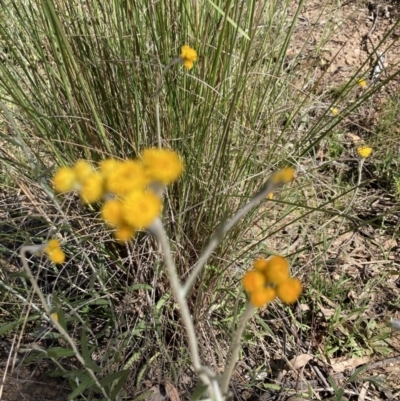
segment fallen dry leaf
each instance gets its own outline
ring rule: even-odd
[[[345,360],[341,358],[336,359],[332,360],[332,364],[331,365],[334,371],[338,373],[340,372],[344,372],[345,370],[352,369],[369,362],[371,358],[368,356],[363,356],[365,357],[360,357],[352,358]]]
[[[289,361],[291,367],[295,369],[299,369],[306,365],[313,357],[311,355],[307,354],[300,354]]]
[[[167,381],[165,381],[165,386],[168,397],[170,400],[171,401],[180,401],[180,397],[178,391],[173,385],[171,382]]]
[[[336,310],[325,308],[322,304],[318,303],[317,304],[320,310],[326,319],[334,315]]]
[[[310,306],[306,304],[303,304],[303,303],[299,305],[300,310],[303,312],[307,312],[311,310]]]

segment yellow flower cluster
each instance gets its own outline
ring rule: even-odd
[[[357,148],[357,152],[360,157],[366,159],[364,158],[368,158],[371,154],[372,152],[372,148],[368,146],[362,146]]]
[[[290,304],[295,302],[300,296],[302,289],[301,283],[298,279],[290,277],[289,270],[289,264],[284,257],[276,255],[267,260],[263,259],[258,259],[254,261],[253,270],[246,273],[243,277],[242,282],[245,289],[250,295],[250,302],[256,307],[261,307],[268,303],[273,301],[277,297],[281,299],[284,303]]]
[[[65,255],[61,248],[60,249],[60,244],[58,240],[54,239],[53,239],[48,242],[46,247],[45,247],[44,251],[48,256],[51,261],[56,264],[60,264],[64,263],[65,259]]]
[[[185,68],[189,70],[193,68],[194,63],[197,59],[197,53],[194,49],[187,45],[183,45],[181,49],[181,54],[180,56],[183,64]]]
[[[153,183],[167,185],[177,180],[183,171],[183,164],[178,154],[170,150],[151,148],[144,150],[140,159],[119,161],[115,159],[107,159],[102,161],[97,171],[87,161],[78,161],[74,167],[62,167],[56,173],[53,179],[54,188],[58,192],[64,192],[74,190],[78,190],[83,203],[93,203],[105,198],[106,200],[101,209],[101,215],[108,225],[115,228],[115,238],[123,242],[132,238],[137,230],[146,229],[162,212],[162,200],[150,188]]]

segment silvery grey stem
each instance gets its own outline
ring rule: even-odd
[[[183,323],[187,333],[189,349],[194,369],[199,375],[202,381],[207,385],[214,401],[223,401],[222,395],[216,380],[216,375],[207,367],[201,365],[198,349],[197,339],[193,323],[187,302],[177,275],[175,264],[173,260],[169,242],[162,223],[158,217],[149,228],[149,230],[156,238],[160,246],[163,255],[174,297],[179,306]]]
[[[228,360],[225,370],[223,374],[221,384],[221,388],[222,394],[226,396],[227,394],[229,382],[238,359],[240,343],[245,327],[255,308],[252,304],[248,303],[245,311],[241,318],[233,339],[232,340],[227,356]]]
[[[195,281],[208,259],[229,230],[235,226],[242,217],[243,217],[270,193],[280,185],[273,182],[273,174],[264,184],[259,192],[258,192],[252,197],[248,203],[241,208],[228,220],[222,222],[216,230],[211,238],[209,243],[192,269],[190,274],[183,287],[184,296],[186,297]]]

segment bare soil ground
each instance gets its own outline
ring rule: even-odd
[[[6,401],[65,401],[70,391],[69,385],[63,381],[49,377],[50,370],[47,364],[31,366],[23,366],[18,361],[12,373],[10,372],[12,363],[9,363],[8,358],[10,349],[8,343],[4,342],[0,346],[0,384],[5,377],[4,387],[0,399]]]

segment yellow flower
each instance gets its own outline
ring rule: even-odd
[[[183,164],[178,154],[172,150],[151,148],[144,150],[141,160],[143,164],[147,177],[152,181],[159,182],[166,185],[176,181],[183,172]]]
[[[276,296],[276,291],[272,288],[262,288],[250,294],[250,303],[256,307],[261,307],[270,302],[274,300]]]
[[[290,278],[277,286],[276,291],[277,295],[284,303],[289,304],[296,302],[300,295],[302,291],[302,285],[300,281],[295,278]]]
[[[272,177],[272,180],[274,184],[285,184],[290,182],[294,180],[295,178],[295,172],[294,168],[286,167],[274,173]]]
[[[187,45],[183,45],[181,49],[181,54],[180,56],[185,67],[189,70],[193,67],[194,63],[197,59],[197,53],[194,49]]]
[[[259,258],[261,259],[255,259],[253,266],[255,270],[260,272],[263,273],[267,269],[268,265],[268,264],[267,260]]]
[[[121,201],[116,199],[112,199],[105,202],[102,208],[101,213],[102,218],[110,225],[113,226],[118,226],[122,224],[123,222],[123,216],[122,205],[123,205]]]
[[[76,175],[78,181],[81,183],[91,174],[95,171],[94,170],[91,164],[84,160],[80,160],[75,164],[74,169],[74,171]]]
[[[289,264],[285,258],[281,256],[275,255],[270,258],[267,262],[268,264],[264,272],[265,277],[267,282],[276,284],[277,285],[289,279]]]
[[[87,203],[93,203],[100,200],[104,194],[103,183],[103,175],[96,172],[92,172],[91,174],[87,175],[82,184],[81,190],[80,191],[80,195],[82,202]]]
[[[115,232],[114,235],[117,240],[121,242],[125,242],[133,238],[135,234],[135,230],[131,227],[126,225],[122,225],[118,227]]]
[[[56,264],[60,264],[64,263],[65,259],[65,255],[61,248],[60,249],[59,241],[55,239],[49,241],[44,251],[48,256],[51,261]]]
[[[57,248],[49,253],[49,256],[50,260],[56,264],[60,264],[64,263],[65,259],[65,255],[61,248]]]
[[[361,146],[363,147],[358,147],[357,150],[358,155],[363,158],[367,158],[371,155],[372,151],[372,148],[368,146]]]
[[[77,178],[75,172],[72,168],[68,167],[60,167],[56,173],[53,178],[53,184],[56,192],[65,192],[70,191],[76,188],[77,182]]]
[[[119,195],[124,195],[133,190],[140,189],[144,189],[148,185],[149,181],[144,172],[143,166],[139,162],[132,160],[126,160],[128,161],[119,162],[115,161],[113,171],[110,170],[106,176],[106,182],[105,187],[107,192],[113,193]],[[103,165],[103,170],[108,167]]]
[[[358,81],[358,85],[361,87],[365,87],[367,86],[367,82],[364,78],[360,78]]]
[[[267,196],[268,199],[270,200],[274,199],[274,194],[273,193],[269,193]]]
[[[337,108],[332,108],[331,111],[332,115],[334,116],[338,115],[339,111]]]
[[[120,162],[118,160],[110,158],[111,159],[106,159],[101,161],[100,164],[99,169],[100,167],[100,172],[106,177],[115,170],[115,169]]]
[[[49,250],[53,250],[60,247],[60,243],[59,240],[55,239],[51,239],[47,244],[46,251]]]
[[[251,293],[258,290],[263,288],[265,284],[265,279],[263,275],[263,274],[258,271],[253,270],[248,272],[243,276],[242,280],[243,286],[245,290]]]
[[[147,191],[136,190],[129,193],[123,201],[123,205],[122,209],[123,213],[123,219],[127,224],[136,229],[142,229],[146,228],[160,215],[162,208],[161,200],[154,193]]]

